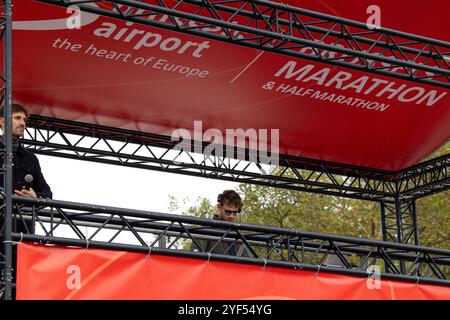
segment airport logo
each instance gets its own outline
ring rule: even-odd
[[[95,14],[90,13],[81,11],[78,6],[72,5],[67,8],[65,17],[54,19],[39,20],[21,21],[13,21],[13,29],[16,30],[42,31],[63,30],[81,29],[81,27],[88,25],[96,21],[100,16]],[[95,7],[99,7],[93,3],[88,5]]]

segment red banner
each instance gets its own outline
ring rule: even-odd
[[[279,152],[284,154],[392,170],[400,169],[416,163],[450,138],[450,97],[447,89],[358,71],[268,52],[96,15],[83,13],[80,29],[70,29],[65,25],[73,11],[28,0],[15,0],[14,5],[14,40],[13,61],[14,99],[26,105],[35,114],[172,136],[175,129],[183,128],[190,131],[193,139],[211,141],[205,136],[195,136],[194,132],[204,133],[209,129],[218,129],[224,136],[228,129],[255,129],[248,137],[253,145],[267,141],[267,148],[275,147],[270,142],[278,140],[264,130],[279,129]],[[447,15],[450,3],[446,0],[410,0],[406,7],[403,0],[377,0],[382,12],[382,26],[448,41]],[[291,0],[284,3],[364,22],[368,19],[367,10],[373,0],[344,1],[338,0],[299,1]],[[166,21],[168,16],[150,14],[149,19]],[[330,58],[343,58],[328,52]],[[219,28],[213,28],[218,35],[223,31]],[[201,122],[201,127],[193,126],[196,121]],[[258,150],[266,150],[260,144]]]
[[[450,299],[450,289],[445,287],[386,280],[381,280],[378,286],[371,283],[368,279],[327,273],[269,267],[264,268],[260,266],[185,258],[158,255],[94,249],[87,249],[36,245],[21,243],[18,248],[17,299],[176,299],[202,299],[206,300],[227,299],[360,299],[368,300],[377,299]]]

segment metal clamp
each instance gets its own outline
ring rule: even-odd
[[[23,234],[21,231],[20,235],[20,239],[19,242],[10,240],[4,240],[3,243],[10,243],[14,245],[14,244],[17,245],[22,243],[23,241]]]
[[[149,247],[149,251],[147,255],[146,254],[146,259],[149,259],[152,251],[152,247],[150,245]]]
[[[266,269],[267,261],[264,257],[263,260],[264,260],[263,271],[267,270]]]

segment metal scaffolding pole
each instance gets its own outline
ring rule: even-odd
[[[400,195],[403,201],[419,198],[450,189],[450,154],[397,171],[389,171],[304,158],[280,154],[274,156],[280,160],[274,171],[263,170],[264,162],[259,158],[250,161],[229,157],[224,145],[212,152],[205,152],[210,145],[200,141],[189,141],[183,150],[177,149],[178,141],[172,141],[172,137],[98,125],[40,116],[33,116],[29,118],[26,138],[22,142],[38,154],[90,161],[201,177],[260,185],[364,200],[393,203],[396,195]],[[231,154],[245,154],[246,160],[250,151],[237,149]],[[200,149],[195,146],[203,144]]]
[[[400,200],[397,196],[395,199],[395,213],[396,217],[397,233],[397,242],[400,243],[404,243],[403,230],[403,218]],[[403,275],[405,271],[405,266],[403,262],[400,262],[400,271]]]
[[[394,204],[390,203],[381,203],[381,217],[383,241],[390,241],[398,243],[419,245],[419,236],[416,212],[416,199],[402,200],[398,197],[397,197]],[[401,272],[405,272],[403,264],[400,265]]]
[[[76,5],[80,10],[96,14],[188,34],[276,53],[325,63],[442,87],[450,89],[450,69],[446,55],[450,48],[450,43],[386,28],[370,28],[367,24],[275,2],[262,0],[239,0],[233,1],[211,0],[206,1],[192,0],[167,2],[156,0],[137,1],[129,0],[38,0],[38,1],[65,7]],[[217,29],[222,32],[211,31]]]
[[[226,252],[211,252],[196,244],[198,239],[207,239],[217,243],[240,243],[250,254],[242,260],[233,255],[230,261],[260,263],[265,261],[273,263],[288,263],[289,267],[299,268],[299,264],[306,268],[318,268],[336,266],[330,272],[359,272],[367,277],[367,267],[386,263],[385,276],[395,276],[407,281],[423,282],[449,285],[450,250],[422,247],[414,245],[394,243],[340,236],[267,226],[253,225],[180,215],[112,207],[55,200],[13,196],[16,223],[23,223],[23,219],[34,219],[41,230],[40,235],[12,233],[13,240],[38,242],[42,244],[50,243],[83,247],[96,247],[115,250],[131,250],[135,248],[146,252],[161,253],[176,256],[189,256],[207,259],[210,252],[213,259],[227,257]],[[329,255],[337,257],[339,261],[337,265],[328,261]],[[64,238],[58,236],[63,228],[65,231]],[[402,262],[405,268],[401,272],[399,267]],[[89,230],[79,227],[89,225]],[[189,249],[196,248],[196,254]],[[109,233],[105,230],[114,231]]]
[[[279,168],[271,173],[260,171],[262,163],[252,163],[229,158],[224,154],[215,153],[207,156],[203,153],[207,145],[196,152],[194,146],[197,142],[191,141],[191,146],[185,150],[194,150],[193,152],[177,151],[174,147],[179,141],[171,141],[170,137],[60,119],[37,116],[32,116],[29,121],[26,139],[22,141],[38,154],[90,161],[202,177],[246,183],[356,199],[377,201],[381,203],[383,240],[401,243],[419,243],[414,200],[450,189],[450,154],[426,161],[398,171],[387,171],[282,155],[279,155]],[[248,153],[248,150],[240,150],[234,153]]]
[[[365,29],[365,25],[349,20],[261,0],[245,1],[240,9],[230,6],[226,2],[187,0],[172,8],[166,7],[160,1],[150,4],[128,0],[37,0],[62,6],[78,4],[82,10],[143,24],[282,54],[404,79],[446,88],[450,88],[450,68],[445,56],[450,48],[450,43],[386,29],[380,29],[365,33],[352,33],[349,27]],[[411,244],[418,245],[419,241],[415,199],[450,189],[450,154],[397,172],[390,172],[281,155],[279,170],[267,174],[261,167],[261,163],[256,164],[257,170],[246,165],[239,166],[227,164],[223,156],[214,154],[197,161],[190,153],[184,163],[178,160],[180,154],[172,154],[174,144],[169,143],[166,137],[36,116],[34,126],[36,135],[25,141],[36,148],[35,153],[197,176],[359,199],[380,202],[383,240],[407,245]],[[12,33],[11,0],[0,0],[1,12],[0,20],[4,44],[4,70],[2,96],[5,124],[4,137],[4,149],[0,151],[4,158],[3,177],[3,220],[2,243],[4,262],[2,277],[4,288],[3,299],[11,300],[13,284],[13,241],[17,235],[12,232],[13,218],[12,151]],[[420,263],[415,270],[416,262],[429,263],[432,269],[436,261],[418,255],[415,261],[405,268],[405,261],[397,260],[393,263],[396,253],[386,254],[386,244],[379,244],[373,249],[385,263],[385,271],[412,276],[415,271],[420,275]],[[221,19],[219,15],[207,17],[183,11],[181,5],[187,4],[216,12],[227,13],[233,17],[248,18],[250,22],[260,22],[259,27],[255,27],[250,23],[234,23]],[[271,243],[271,252],[282,254],[284,248],[290,248],[289,244],[284,244],[285,234],[280,231],[280,245]],[[329,238],[318,242],[320,250],[324,243],[338,256],[342,249],[335,247],[335,239]],[[340,48],[317,40],[328,38],[347,41],[348,47]],[[324,56],[325,51],[343,54],[345,58],[331,59]],[[171,247],[164,234],[158,240],[161,248]],[[213,34],[206,32],[212,26],[220,27],[224,35]],[[165,22],[147,18],[165,14],[171,18]],[[87,138],[96,139],[90,148],[79,143]],[[79,135],[81,140],[73,144],[66,135]],[[152,153],[151,148],[161,148],[164,152],[161,157]],[[122,142],[121,148],[112,148],[108,141]],[[303,22],[302,15],[319,20],[308,23]],[[310,47],[314,53],[307,55],[298,50]],[[200,23],[198,28],[188,27],[188,20]],[[371,248],[360,266],[373,256]],[[98,141],[105,142],[109,149],[98,148]],[[101,2],[110,5],[109,9],[96,7]],[[148,155],[141,155],[137,152],[142,149],[149,150]],[[28,235],[28,240],[44,239],[36,236]],[[82,243],[86,238],[83,234],[75,243]],[[128,146],[135,147],[130,154],[125,152]],[[47,239],[63,242],[49,234]],[[67,223],[79,231],[69,218]],[[396,51],[405,52],[402,56],[395,56]],[[444,278],[440,272],[436,272],[439,280]],[[126,225],[131,231],[135,231],[130,223]],[[61,141],[54,141],[54,137],[61,137]],[[384,55],[385,51],[396,58]],[[399,73],[389,69],[400,69]],[[352,239],[349,245],[356,245]],[[349,265],[344,256],[345,265]]]
[[[4,264],[3,273],[4,291],[3,298],[6,300],[12,300],[12,272],[13,258],[12,253],[13,247],[11,233],[12,235],[12,195],[13,191],[12,180],[12,160],[13,155],[12,150],[12,21],[11,0],[4,0],[3,5],[3,14],[4,44],[4,90],[3,94],[4,114],[4,131],[3,136],[5,148],[3,152],[4,158],[4,188],[3,219],[4,225],[3,242]]]

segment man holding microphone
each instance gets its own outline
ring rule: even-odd
[[[45,198],[52,198],[52,193],[50,188],[45,180],[40,167],[38,159],[35,154],[21,146],[20,140],[23,136],[25,131],[28,112],[24,107],[18,104],[12,104],[12,125],[13,147],[13,186],[15,194],[22,196]],[[0,110],[0,125],[3,132],[4,130],[3,107]],[[4,148],[3,138],[0,141],[0,148]],[[4,159],[0,158],[0,166],[3,166]],[[0,179],[0,184],[3,188],[3,179]]]

